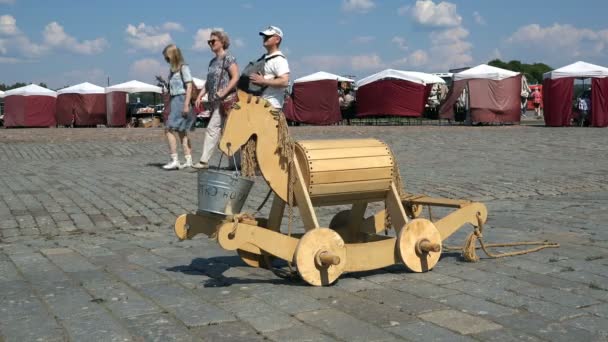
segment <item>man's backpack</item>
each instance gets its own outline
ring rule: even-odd
[[[282,55],[278,54],[265,59],[265,54],[255,61],[249,62],[243,71],[238,81],[237,85],[238,89],[242,90],[250,94],[257,96],[261,96],[264,90],[268,87],[257,84],[252,83],[250,80],[250,75],[258,73],[264,75],[264,67],[267,61],[277,57],[281,57],[286,58]]]

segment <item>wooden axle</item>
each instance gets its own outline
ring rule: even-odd
[[[437,243],[433,243],[427,239],[421,239],[423,240],[419,240],[416,244],[416,252],[419,254],[427,253],[432,252],[440,252],[441,250],[441,245]]]
[[[340,264],[340,260],[341,261],[339,256],[327,251],[321,251],[316,254],[315,259],[315,261],[319,267],[327,267],[332,265],[336,265]]]

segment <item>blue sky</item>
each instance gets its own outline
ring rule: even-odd
[[[321,70],[361,78],[386,68],[435,72],[443,72],[450,68],[476,65],[497,57],[507,60],[518,59],[524,62],[544,62],[556,68],[580,60],[608,66],[608,0],[569,1],[565,0],[464,0],[440,1],[436,0],[382,1],[378,0],[290,1],[186,1],[126,1],[108,0],[101,2],[66,0],[0,0],[0,82],[46,82],[52,89],[87,81],[106,86],[108,76],[112,84],[134,79],[152,83],[155,73],[165,75],[167,67],[161,57],[161,50],[170,41],[180,46],[195,76],[204,78],[211,54],[205,43],[211,28],[222,28],[231,36],[232,42],[231,50],[241,65],[261,55],[263,51],[258,31],[267,25],[278,25],[286,35],[282,47],[288,57],[294,78]]]

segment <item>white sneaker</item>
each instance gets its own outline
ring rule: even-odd
[[[180,165],[180,169],[189,168],[191,168],[193,166],[192,161],[191,159],[186,159],[185,163],[184,163]]]
[[[179,168],[180,166],[178,160],[172,160],[172,161],[168,163],[163,166],[163,169],[168,170],[174,170]]]

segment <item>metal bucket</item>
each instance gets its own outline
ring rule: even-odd
[[[201,214],[210,213],[224,215],[232,215],[240,213],[248,195],[254,183],[254,181],[241,177],[238,172],[228,172],[211,169],[198,171],[198,212]]]

